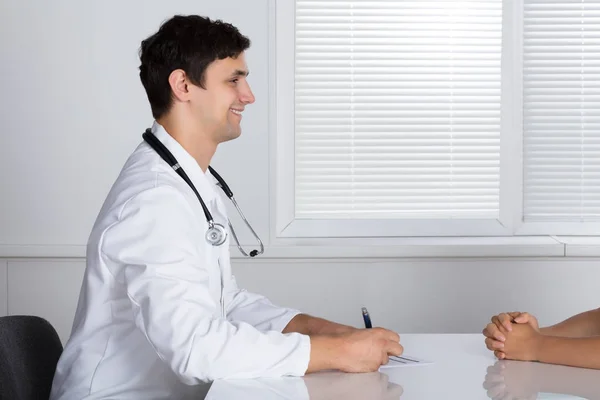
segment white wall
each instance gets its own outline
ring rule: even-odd
[[[25,246],[41,248],[52,246],[84,246],[98,211],[126,158],[140,141],[143,131],[152,124],[151,112],[138,74],[139,62],[138,52],[141,41],[157,30],[161,22],[176,14],[201,14],[231,22],[253,41],[246,58],[251,72],[249,79],[257,100],[244,115],[243,137],[221,146],[213,164],[232,187],[239,202],[245,205],[257,231],[266,238],[269,225],[268,178],[268,1],[208,1],[186,0],[162,1],[95,1],[57,0],[49,2],[8,0],[0,2],[0,47],[3,53],[0,68],[0,119],[3,128],[0,137],[0,184],[3,189],[0,199],[0,251]],[[249,234],[244,231],[239,233],[244,240]]]
[[[308,313],[359,327],[362,323],[360,309],[363,305],[368,307],[375,325],[385,326],[403,333],[479,333],[493,313],[509,310],[525,310],[535,313],[543,324],[550,324],[579,312],[600,306],[600,277],[599,260],[514,259],[390,260],[361,261],[338,259],[327,260],[311,259],[295,260],[234,260],[234,272],[240,286],[266,295],[276,303],[300,309]],[[16,259],[8,261],[8,282],[3,282],[3,261],[0,261],[0,315],[3,315],[3,303],[8,302],[8,314],[33,314],[45,317],[56,327],[63,341],[67,339],[70,331],[85,263],[83,259]]]
[[[4,128],[0,138],[0,273],[0,314],[34,314],[46,317],[55,325],[64,341],[68,337],[84,267],[83,252],[87,236],[100,205],[127,155],[139,143],[141,133],[151,122],[149,108],[137,75],[139,42],[159,27],[160,22],[174,13],[197,13],[224,19],[235,24],[254,41],[248,55],[250,78],[257,100],[245,113],[242,138],[221,147],[213,163],[232,186],[242,207],[273,255],[270,228],[269,167],[269,46],[269,0],[178,1],[80,2],[76,0],[57,0],[50,2],[8,0],[0,3],[0,45],[3,61],[0,65],[0,118]],[[297,252],[298,258],[234,259],[234,270],[241,286],[268,295],[273,301],[314,314],[360,327],[360,306],[369,307],[374,323],[405,332],[480,332],[491,314],[504,310],[526,310],[536,313],[544,324],[555,322],[577,312],[600,306],[600,266],[598,258],[566,257],[559,242],[546,245],[546,259],[525,256],[531,253],[521,248],[520,256],[504,250],[489,253],[509,256],[502,258],[401,258],[369,249],[379,258],[316,258],[312,252]],[[252,243],[247,231],[241,230],[243,242]],[[438,248],[419,252],[430,257]],[[450,245],[447,254],[462,255]],[[363,248],[352,246],[355,255]]]

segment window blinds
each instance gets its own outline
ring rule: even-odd
[[[502,0],[441,1],[296,1],[295,20],[295,218],[497,218],[499,213],[500,85]]]
[[[573,1],[525,0],[524,32],[524,216],[526,221],[565,221],[574,222],[596,220],[600,217],[600,0]]]

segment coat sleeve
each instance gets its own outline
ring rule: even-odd
[[[224,297],[226,308],[227,318],[232,321],[242,321],[251,325],[264,332],[271,331],[282,332],[287,325],[300,311],[295,309],[276,306],[265,296],[250,292],[239,288],[234,277],[231,272],[231,268],[229,260],[229,247],[224,247],[223,252],[227,254],[221,258],[225,264],[223,269],[225,281],[224,289],[225,291]]]
[[[206,224],[194,217],[194,211],[181,193],[170,187],[157,187],[138,194],[125,204],[118,219],[105,232],[101,247],[103,256],[117,284],[122,285],[131,303],[136,326],[141,330],[160,358],[187,384],[225,378],[253,378],[257,377],[302,376],[307,369],[310,355],[310,337],[296,333],[285,334],[275,331],[261,331],[245,321],[231,322],[220,317],[220,305],[216,303],[210,291],[211,268],[219,267],[206,265],[207,246],[202,245]]]

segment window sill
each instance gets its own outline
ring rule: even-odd
[[[600,257],[600,237],[596,236],[567,236],[569,237],[560,236],[555,238],[565,246],[565,256],[572,257]]]
[[[400,258],[466,258],[499,257],[519,258],[528,257],[600,257],[600,236],[570,236],[566,237],[534,236],[516,237],[461,237],[357,239],[353,238],[345,240],[335,239],[315,239],[304,241],[279,241],[274,245],[266,246],[264,254],[256,259],[381,259]],[[85,258],[86,246],[80,245],[0,245],[0,258]],[[236,247],[231,245],[231,258],[236,259],[244,259]],[[252,247],[254,243],[245,245],[245,249]]]
[[[328,241],[328,244],[315,244],[315,240],[305,242],[297,241],[293,244],[274,245],[266,247],[265,252],[260,258],[342,258],[361,259],[416,258],[501,257],[565,257],[565,245],[551,237],[544,237],[460,237],[406,238],[356,239]],[[232,248],[232,258],[240,258],[238,250]]]

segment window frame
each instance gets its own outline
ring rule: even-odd
[[[501,78],[500,148],[499,219],[489,219],[303,219],[295,217],[294,78],[294,25],[295,0],[269,0],[269,69],[270,147],[269,151],[270,163],[271,238],[274,243],[318,240],[330,243],[348,242],[353,238],[382,238],[403,240],[416,237],[490,237],[572,235],[600,234],[600,229],[581,223],[544,223],[524,221],[523,182],[523,30],[524,0],[503,0]]]

